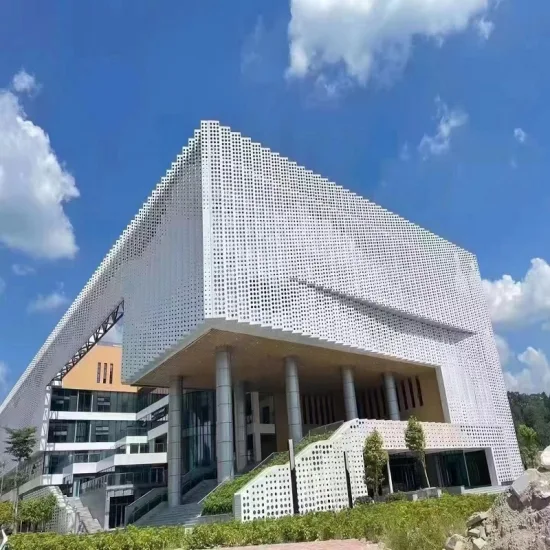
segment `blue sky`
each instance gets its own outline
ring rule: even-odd
[[[214,118],[473,252],[478,256],[509,387],[530,391],[550,390],[550,269],[549,234],[550,112],[546,107],[550,89],[550,76],[545,59],[550,46],[550,5],[542,0],[523,2],[516,0],[400,0],[389,5],[382,0],[310,0],[218,2],[67,2],[47,3],[26,0],[0,4],[0,368],[2,392],[13,384],[201,120]]]

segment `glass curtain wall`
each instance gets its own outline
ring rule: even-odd
[[[195,391],[184,393],[182,407],[182,474],[184,475],[197,468],[204,468],[215,467],[216,463],[216,417],[215,413],[216,407],[215,391]]]

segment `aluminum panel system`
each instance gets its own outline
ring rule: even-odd
[[[215,122],[204,122],[70,308],[0,408],[0,422],[4,425],[40,425],[43,412],[24,407],[23,400],[39,403],[45,386],[119,303],[124,300],[123,378],[135,383],[185,341],[191,340],[210,326],[229,326],[283,339],[288,334],[305,342],[330,345],[434,366],[438,370],[445,417],[451,423],[477,425],[499,430],[507,445],[501,471],[513,476],[521,467],[505,386],[475,256]]]

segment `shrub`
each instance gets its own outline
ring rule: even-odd
[[[495,498],[488,495],[471,496],[445,496],[440,499],[430,499],[417,502],[403,501],[360,506],[351,510],[347,509],[337,513],[323,512],[285,518],[244,523],[235,522],[201,525],[188,532],[182,527],[146,528],[141,529],[131,526],[127,529],[93,535],[21,534],[10,537],[9,542],[11,550],[165,550],[179,548],[187,550],[195,550],[220,546],[239,546],[321,540],[363,538],[375,542],[384,541],[394,550],[430,550],[442,548],[447,535],[464,529],[466,520],[473,512],[487,510]]]
[[[386,502],[393,502],[406,500],[408,499],[408,495],[406,493],[402,492],[397,492],[389,494],[385,497]]]
[[[204,502],[203,515],[209,515],[228,514],[233,512],[233,498],[236,492],[238,491],[264,470],[269,467],[277,465],[283,465],[289,462],[289,453],[287,451],[274,454],[271,459],[257,468],[249,472],[223,484],[218,487],[208,495]],[[312,443],[325,440],[331,436],[333,432],[326,432],[324,433],[311,436],[307,436],[298,443],[295,448],[295,456]]]
[[[389,459],[388,454],[383,448],[383,439],[380,433],[375,429],[366,439],[364,445],[363,454],[365,473],[365,483],[373,489],[373,496],[377,497],[379,493],[379,489],[384,479],[383,471]]]

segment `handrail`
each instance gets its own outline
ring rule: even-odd
[[[134,523],[144,515],[162,502],[167,500],[167,487],[156,488],[152,489],[143,495],[137,500],[125,507],[124,520],[124,526]],[[129,507],[133,507],[129,512]],[[153,495],[156,491],[158,494]],[[139,506],[135,505],[140,502]]]
[[[82,484],[80,492],[83,494],[89,491],[102,488],[111,485],[130,485],[138,483],[145,483],[155,485],[162,485],[166,484],[167,478],[166,473],[163,469],[161,479],[153,480],[152,471],[140,472],[110,472],[102,476],[89,481]]]

